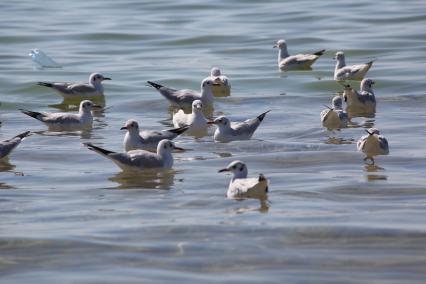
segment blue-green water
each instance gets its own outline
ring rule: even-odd
[[[0,121],[0,140],[6,139],[26,130],[37,132],[19,146],[9,160],[0,162],[0,279],[2,283],[167,283],[423,283],[426,276],[426,178],[425,81],[426,53],[426,5],[424,1],[183,1],[23,1],[0,2]],[[215,99],[214,115],[225,114],[236,120],[253,117],[265,110],[272,109],[251,141],[214,143],[211,136],[196,140],[187,136],[177,139],[178,145],[191,150],[176,154],[174,171],[128,177],[113,164],[85,148],[81,143],[92,142],[115,151],[121,151],[123,133],[119,129],[128,118],[135,118],[146,130],[171,127],[171,114],[167,102],[154,90],[144,85],[147,79],[177,88],[199,88],[200,81],[207,76],[212,66],[219,66],[232,82],[232,96]],[[66,109],[58,95],[34,83],[38,81],[87,81],[89,74],[97,71],[114,79],[104,84],[107,110],[95,118],[93,130],[85,133],[52,133],[37,121],[23,115],[16,109],[55,111]],[[349,64],[377,59],[368,75],[376,81],[377,113],[374,118],[355,118],[351,128],[330,134],[321,127],[318,114],[342,87],[333,81],[334,52],[344,50]],[[250,175],[264,173],[270,180],[269,208],[257,200],[238,201],[226,199],[225,194],[230,177],[216,172],[234,159],[243,159],[248,165]],[[290,53],[311,52],[325,48],[328,52],[316,62],[312,71],[284,73],[277,71],[276,52],[271,46],[281,37],[287,40]],[[377,167],[366,166],[354,143],[370,125],[378,127],[390,142],[390,155],[377,158]],[[27,55],[32,48],[40,48],[62,65],[62,69],[37,69]],[[331,137],[341,138],[345,143],[336,143]]]

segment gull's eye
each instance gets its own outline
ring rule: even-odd
[[[233,167],[232,165],[232,169],[236,169],[237,168],[235,164]]]
[[[240,171],[242,172],[244,170],[244,166],[241,166]]]

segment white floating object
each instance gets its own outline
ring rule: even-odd
[[[62,66],[60,65],[42,51],[38,49],[33,49],[29,54],[29,55],[33,61],[41,66],[41,67],[46,68],[61,68]]]

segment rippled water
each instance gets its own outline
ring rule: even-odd
[[[41,282],[48,283],[204,282],[287,283],[424,283],[426,260],[425,114],[426,18],[424,1],[231,1],[103,1],[22,1],[0,2],[0,34],[1,140],[27,130],[37,132],[19,146],[9,160],[0,162],[0,276],[3,283]],[[163,98],[144,83],[148,79],[174,87],[197,89],[212,66],[219,66],[232,82],[232,96],[215,100],[214,115],[225,114],[235,120],[253,117],[266,110],[272,109],[251,141],[214,144],[211,136],[195,140],[187,136],[178,139],[179,145],[191,150],[176,155],[174,170],[131,176],[122,173],[113,164],[85,148],[81,143],[92,142],[112,150],[121,151],[123,134],[119,129],[128,118],[136,118],[145,129],[171,127],[171,111]],[[56,94],[34,83],[41,80],[64,81],[86,81],[90,73],[98,71],[114,79],[105,83],[107,111],[96,116],[93,130],[88,132],[56,133],[47,131],[44,125],[21,114],[17,108],[52,111],[75,110],[75,106],[64,105]],[[377,113],[374,118],[355,118],[352,127],[330,134],[321,127],[318,114],[342,87],[332,80],[334,66],[333,55],[338,49],[346,52],[348,64],[377,59],[368,75],[376,81]],[[216,172],[235,158],[245,160],[252,175],[263,172],[270,180],[269,202],[262,203],[257,200],[238,201],[226,199],[225,194],[230,177]],[[276,51],[271,47],[279,37],[287,40],[290,53],[316,51],[326,47],[327,53],[315,63],[313,71],[280,73],[276,65]],[[356,152],[355,141],[373,124],[389,139],[391,155],[377,158],[377,166],[365,166],[361,154]],[[37,69],[27,55],[32,48],[40,48],[65,67],[61,69]]]

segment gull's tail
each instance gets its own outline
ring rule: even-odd
[[[268,113],[272,110],[269,110],[261,114],[257,117],[261,123],[262,120],[263,122],[263,120],[267,113]]]
[[[107,150],[104,149],[94,145],[90,143],[84,143],[85,146],[89,148],[88,149],[98,153],[104,156],[107,156],[111,154],[114,154],[115,152]]]
[[[52,88],[53,87],[53,83],[47,82],[37,82],[37,85],[48,87]]]
[[[169,129],[168,131],[176,134],[179,135],[185,132],[190,126],[186,125],[187,126],[183,126],[178,128]]]
[[[313,55],[315,55],[320,56],[324,54],[326,50],[324,49],[322,50],[321,50],[317,52],[313,53]]]
[[[40,120],[44,115],[41,113],[23,109],[19,109],[21,112],[25,114],[38,120]]]
[[[267,181],[266,177],[262,174],[259,174],[258,181],[259,182],[267,182]],[[266,186],[265,191],[267,194],[268,190],[268,186]]]
[[[161,85],[151,81],[147,81],[148,84],[158,90],[163,87],[165,87]]]

